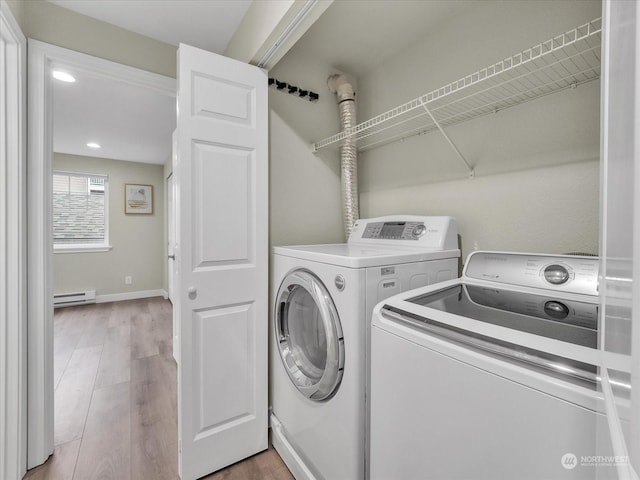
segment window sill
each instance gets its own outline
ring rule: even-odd
[[[81,253],[92,253],[107,252],[111,250],[113,246],[107,245],[74,245],[72,246],[54,246],[54,254]]]

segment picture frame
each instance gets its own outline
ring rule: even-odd
[[[125,183],[125,214],[153,214],[153,185],[137,184],[133,184]]]

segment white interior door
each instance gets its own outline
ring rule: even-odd
[[[176,178],[178,210],[178,236],[176,250],[178,297],[180,321],[180,360],[178,364],[178,406],[180,449],[180,473],[183,480],[196,479],[267,448],[267,404],[268,232],[267,73],[256,67],[185,45],[180,45],[178,56],[178,165]]]

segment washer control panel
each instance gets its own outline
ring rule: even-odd
[[[508,284],[582,294],[597,295],[599,267],[599,257],[505,253],[499,252],[475,252],[468,256],[463,275],[472,278]]]

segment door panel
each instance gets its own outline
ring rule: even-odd
[[[250,85],[229,81],[223,78],[199,75],[197,73],[194,77],[194,108],[193,115],[206,116],[226,121],[243,124],[254,128],[255,110],[255,88]]]
[[[182,480],[198,478],[267,448],[267,293],[268,289],[267,188],[268,176],[267,153],[267,75],[262,69],[181,44],[179,51],[178,134],[179,167],[176,179],[178,204],[177,293],[179,300],[180,329],[179,400],[180,471]]]
[[[252,223],[254,216],[254,201],[253,197],[255,152],[235,146],[194,144],[193,194],[196,199],[194,215],[198,220],[195,225],[194,250],[194,268],[223,266],[240,263],[251,263],[254,256],[255,232]],[[224,205],[226,208],[212,209],[211,205]],[[244,223],[237,221],[238,218],[249,219]]]
[[[196,368],[196,380],[193,410],[197,415],[197,433],[199,437],[209,435],[243,422],[256,420],[256,405],[253,393],[256,374],[254,341],[256,336],[256,319],[252,303],[242,305],[226,306],[202,312],[194,312],[193,344],[196,349],[194,353],[199,359]],[[214,352],[206,346],[204,338],[224,338],[225,342]],[[224,365],[219,362],[219,358],[226,358]],[[210,398],[217,398],[217,402],[209,402]]]

